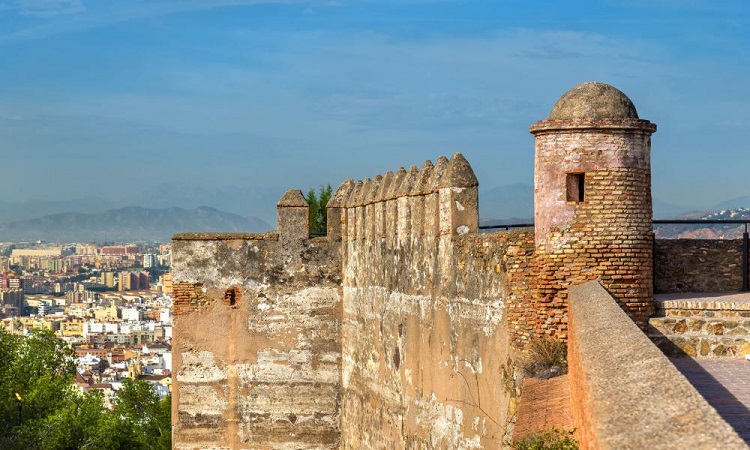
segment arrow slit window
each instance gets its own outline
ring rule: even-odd
[[[585,173],[581,172],[576,173],[567,173],[566,180],[566,198],[567,202],[582,203],[585,199]]]

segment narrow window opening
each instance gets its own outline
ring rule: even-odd
[[[229,288],[225,293],[225,302],[227,302],[229,306],[235,306],[238,292],[237,293],[237,288]]]
[[[585,201],[585,173],[568,173],[566,180],[566,200],[569,202],[573,202],[580,203]]]

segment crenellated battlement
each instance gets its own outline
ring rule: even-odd
[[[434,165],[428,159],[420,169],[413,165],[407,170],[402,167],[395,172],[388,171],[384,174],[362,180],[346,180],[334,194],[328,206],[329,216],[329,238],[336,239],[340,236],[345,241],[385,239],[389,246],[409,246],[414,238],[462,235],[478,232],[478,182],[470,165],[460,153],[455,153],[450,160],[441,156]]]

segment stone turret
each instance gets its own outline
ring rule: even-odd
[[[653,310],[652,265],[652,215],[650,149],[650,135],[656,131],[656,124],[639,119],[635,105],[623,92],[605,83],[589,82],[574,87],[559,99],[548,118],[532,125],[530,131],[536,138],[535,173],[535,240],[541,268],[538,313],[547,317],[545,327],[549,329],[564,329],[567,286],[598,278],[635,321],[642,327]]]

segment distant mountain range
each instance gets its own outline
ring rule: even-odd
[[[146,241],[168,242],[174,234],[180,232],[203,231],[240,232],[263,232],[272,228],[268,223],[256,217],[247,218],[208,207],[203,206],[189,210],[175,207],[158,209],[138,207],[127,207],[91,214],[68,212],[48,215],[37,218],[0,224],[0,241],[27,241],[72,242],[103,241],[124,242]]]
[[[206,205],[216,209],[246,217],[254,216],[260,218],[269,223],[276,223],[276,204],[282,196],[285,190],[280,188],[230,186],[216,187],[208,187],[190,183],[174,183],[170,184],[163,184],[140,192],[123,200],[127,203],[116,206],[137,205],[150,208],[164,208],[177,207],[190,209]],[[301,189],[305,190],[305,186],[297,186]]]
[[[717,224],[709,225],[698,224],[694,225],[674,224],[659,224],[654,227],[657,238],[666,239],[680,238],[691,239],[736,239],[741,238],[745,229],[744,225],[739,224],[715,225]],[[714,212],[694,212],[682,215],[679,219],[712,220],[750,219],[750,208],[735,208],[733,209],[726,209]]]
[[[0,241],[32,241],[41,240],[50,242],[101,241],[125,242],[130,241],[168,241],[174,233],[191,231],[262,232],[274,228],[268,223],[275,223],[275,204],[283,193],[281,189],[257,187],[236,187],[208,188],[195,184],[164,184],[115,200],[91,196],[68,200],[52,201],[48,200],[0,201]]]
[[[174,233],[192,231],[235,231],[258,232],[268,230],[275,221],[275,206],[284,191],[277,188],[224,186],[216,188],[187,183],[183,184],[163,184],[118,200],[109,200],[93,196],[63,201],[33,200],[21,202],[0,201],[0,241],[42,240],[47,241],[129,241],[144,240],[167,241]],[[481,225],[523,223],[533,222],[533,187],[522,182],[479,190]],[[654,218],[698,218],[707,216],[707,211],[727,211],[750,217],[746,207],[750,206],[750,195],[725,201],[709,208],[699,208],[675,205],[654,198]],[[675,236],[685,233],[689,234],[722,235],[722,227],[713,227],[700,232],[686,228],[660,226],[657,231],[663,235]],[[699,209],[703,212],[691,212]]]
[[[725,210],[740,209],[745,209],[750,206],[750,196],[742,196],[727,200],[719,203],[715,205],[712,209],[719,211]]]
[[[89,213],[96,213],[123,206],[111,201],[96,197],[91,196],[70,200],[59,201],[39,200],[32,200],[21,202],[14,202],[0,201],[0,224],[16,221],[26,220],[54,214],[70,212]]]
[[[67,200],[54,201],[37,199],[25,201],[0,201],[0,224],[37,218],[53,214],[73,212],[89,214],[101,213],[113,209],[119,209],[134,205],[146,208],[161,209],[174,207],[192,209],[207,205],[218,210],[246,217],[255,216],[269,222],[275,222],[275,205],[284,192],[280,189],[256,187],[233,187],[209,188],[193,184],[163,184],[156,187],[137,192],[120,199],[106,199],[94,196],[89,196]]]

